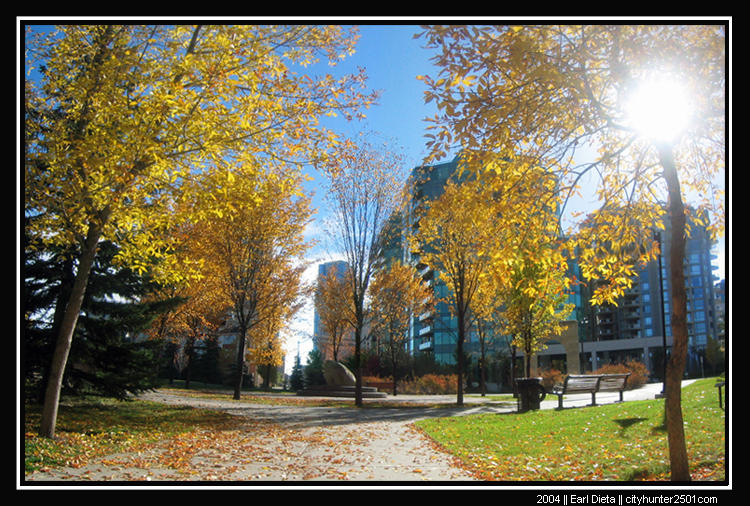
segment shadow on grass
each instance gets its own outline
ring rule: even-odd
[[[612,420],[621,427],[620,434],[622,436],[624,435],[627,429],[636,424],[645,421],[649,418],[635,417],[630,418],[616,419]]]
[[[624,481],[634,482],[637,481],[643,481],[647,480],[652,476],[652,472],[645,468],[640,469],[635,469],[624,477]]]

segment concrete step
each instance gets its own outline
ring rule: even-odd
[[[318,386],[312,386],[297,392],[298,395],[309,396],[345,397],[355,398],[355,386],[342,386],[320,385]],[[362,386],[362,398],[383,398],[387,397],[387,394],[383,392],[379,392],[376,387],[370,387]]]

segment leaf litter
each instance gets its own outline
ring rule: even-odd
[[[471,479],[468,473],[454,466],[451,458],[429,443],[428,439],[408,422],[363,422],[338,425],[315,424],[309,427],[252,418],[250,408],[245,416],[234,416],[235,423],[220,423],[213,427],[206,426],[152,443],[143,445],[132,451],[83,461],[74,466],[44,470],[27,476],[26,480],[103,481],[199,481],[222,482],[345,480],[367,481],[372,480],[441,480]]]

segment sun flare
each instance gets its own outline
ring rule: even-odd
[[[672,142],[686,128],[690,120],[691,110],[689,97],[684,86],[678,81],[665,76],[642,81],[630,96],[625,109],[631,127],[641,134],[654,140]]]

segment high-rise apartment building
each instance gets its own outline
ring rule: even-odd
[[[646,365],[652,376],[662,378],[665,346],[668,354],[672,343],[671,314],[671,300],[669,220],[665,219],[665,230],[654,232],[654,236],[661,244],[662,253],[659,258],[638,271],[632,287],[613,305],[592,306],[588,304],[589,292],[584,286],[576,312],[582,370],[587,371],[595,370],[605,364],[636,360]],[[687,374],[697,377],[703,373],[707,345],[718,338],[717,318],[714,299],[714,284],[710,236],[705,228],[693,221],[686,245],[684,268],[687,293],[688,347]],[[543,366],[562,361],[567,352],[558,344],[553,344],[539,354],[539,362]]]

